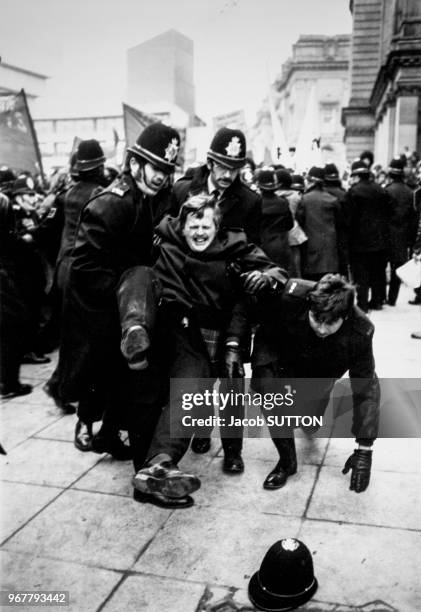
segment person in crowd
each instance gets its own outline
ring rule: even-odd
[[[54,286],[58,303],[57,310],[61,315],[63,296],[67,286],[72,252],[75,242],[79,219],[82,209],[87,202],[96,192],[100,192],[106,183],[104,172],[105,157],[102,148],[96,139],[79,141],[75,159],[75,169],[78,174],[78,180],[69,186],[62,195],[63,199],[63,227],[58,255],[57,255]],[[80,397],[78,411],[79,419],[76,426],[75,445],[79,450],[90,450],[90,436],[86,436],[86,428],[81,424],[89,421],[89,417],[84,415],[95,415],[95,410],[91,407],[94,385],[93,383],[86,397]],[[58,366],[43,389],[55,400],[57,405],[69,412],[69,405],[62,401],[59,394],[60,376]]]
[[[325,191],[324,186],[324,168],[313,167],[309,170],[306,180],[307,190],[298,206],[296,214],[297,221],[303,229],[308,238],[304,248],[304,256],[302,264],[304,278],[311,280],[319,280],[325,273],[346,270],[346,263],[344,259],[344,255],[340,250],[345,223],[343,213],[338,199]]]
[[[299,174],[292,174],[291,177],[292,182],[291,185],[291,189],[298,192],[298,193],[303,194],[305,190],[305,185],[303,176]]]
[[[247,157],[244,165],[241,169],[240,174],[240,179],[242,183],[249,187],[252,191],[257,191],[257,188],[254,175],[256,170],[256,165],[251,157]]]
[[[316,283],[298,279],[290,279],[282,293],[271,295],[258,302],[260,324],[256,333],[252,358],[252,389],[263,394],[269,388],[273,391],[273,379],[319,379],[322,386],[317,391],[318,381],[312,380],[310,407],[317,400],[317,416],[324,414],[335,382],[349,371],[353,395],[353,419],[352,432],[356,439],[357,447],[346,463],[343,473],[352,470],[350,489],[358,493],[364,491],[369,484],[372,446],[378,432],[380,391],[375,369],[372,344],[374,327],[368,318],[354,303],[355,288],[338,274],[327,274]],[[297,472],[297,462],[293,429],[282,429],[272,424],[269,429],[280,459],[264,481],[264,488],[269,490],[282,488],[289,477]]]
[[[81,210],[68,269],[63,311],[63,326],[59,364],[60,379],[59,394],[63,402],[77,402],[89,395],[93,388],[102,418],[102,425],[96,436],[92,436],[91,424],[97,415],[85,415],[86,422],[79,419],[77,435],[81,446],[90,445],[95,452],[107,452],[119,459],[127,459],[132,455],[119,436],[119,430],[127,414],[125,409],[130,403],[128,396],[132,388],[127,365],[120,352],[120,330],[116,293],[119,281],[125,271],[135,265],[152,265],[153,227],[151,200],[166,184],[169,176],[173,173],[180,144],[179,134],[173,129],[161,123],[154,123],[143,130],[135,144],[128,148],[123,175],[106,190],[90,198]]]
[[[387,298],[387,303],[391,306],[395,306],[398,296],[401,282],[399,278],[396,274],[396,269],[405,263],[409,257],[409,250],[413,243],[416,232],[416,214],[413,205],[413,191],[404,183],[404,168],[407,162],[399,158],[397,159],[392,159],[389,165],[388,174],[390,181],[386,189],[391,199],[391,214],[389,222],[390,239],[389,248],[389,259],[391,270],[390,283]]]
[[[285,197],[277,195],[277,191],[280,186],[277,172],[271,168],[267,167],[259,170],[256,174],[256,182],[262,197],[262,206],[261,229],[260,243],[263,250],[273,262],[278,264],[289,272],[291,271],[291,251],[288,239],[288,231],[293,227],[294,222],[288,201]]]
[[[274,265],[260,248],[249,243],[243,230],[223,228],[220,224],[221,215],[214,197],[200,194],[188,198],[182,206],[178,218],[166,217],[156,231],[160,239],[160,254],[153,269],[162,286],[159,309],[163,312],[165,350],[169,357],[169,376],[172,382],[172,393],[162,412],[148,452],[145,465],[141,466],[134,477],[135,499],[166,507],[183,508],[194,504],[190,494],[200,486],[200,480],[195,476],[181,472],[177,465],[188,449],[191,437],[182,426],[182,396],[187,387],[195,393],[202,390],[201,380],[225,376],[230,378],[244,376],[241,348],[248,333],[248,325],[243,316],[235,319],[232,315],[235,304],[242,299],[243,288],[253,294],[263,291],[279,290],[285,283],[286,277],[282,269]],[[120,314],[123,337],[122,346],[135,346],[140,327],[148,337],[151,331],[144,322],[147,312],[143,305],[147,301],[139,296],[143,292],[150,293],[143,268],[133,270],[131,279],[126,275],[120,294],[129,291],[134,297],[124,299]],[[204,418],[213,412],[212,405],[203,410]],[[137,309],[139,313],[135,327],[133,314]],[[125,335],[127,317],[131,326]],[[145,342],[141,339],[139,354]],[[132,343],[129,334],[136,334]]]
[[[34,288],[32,282],[39,272],[37,268],[38,260],[33,257],[32,248],[29,243],[17,234],[15,217],[11,202],[4,193],[0,193],[0,396],[4,399],[30,394],[32,390],[32,385],[20,383],[20,367],[27,348],[28,339],[31,329],[31,306],[33,299],[32,292]]]
[[[372,167],[374,163],[374,155],[372,151],[366,150],[361,153],[359,160],[366,166],[366,168],[369,170],[371,179],[373,176],[372,171]]]
[[[214,196],[218,203],[221,214],[220,228],[241,228],[246,234],[248,240],[256,245],[260,245],[262,207],[260,195],[253,191],[240,180],[240,173],[246,162],[246,140],[242,131],[223,127],[216,132],[211,142],[207,157],[207,163],[195,169],[193,177],[188,179],[184,177],[174,184],[172,200],[173,201],[172,212],[173,216],[177,215],[181,206],[189,196],[201,193]],[[224,469],[228,472],[233,474],[242,472],[244,468],[243,460],[241,455],[242,447],[242,438],[239,434],[231,440],[225,437],[222,441],[224,446],[225,460]],[[211,443],[210,439],[202,439],[197,437],[192,443],[192,451],[203,454],[209,450]],[[241,416],[241,408],[228,406],[226,412]],[[220,390],[224,391],[225,379]],[[248,338],[251,344],[251,330]]]
[[[343,188],[341,180],[340,181],[339,171],[337,167],[334,163],[327,163],[324,168],[324,188],[326,192],[332,195],[338,199],[340,203],[342,203],[346,192]]]
[[[292,276],[300,278],[302,276],[301,271],[301,247],[307,239],[307,237],[296,219],[296,211],[301,200],[302,196],[301,189],[292,189],[292,176],[285,168],[278,168],[276,173],[279,184],[276,194],[287,199],[293,219],[293,226],[288,233],[288,241],[290,248],[291,257],[290,270]],[[304,191],[304,181],[302,185]]]
[[[384,297],[386,280],[385,273],[389,243],[389,230],[392,207],[391,198],[387,192],[371,180],[369,170],[363,162],[357,161],[351,165],[351,186],[344,199],[344,207],[349,229],[349,246],[351,269],[354,281],[357,286],[357,304],[365,313],[370,308],[374,310],[381,310]],[[371,298],[369,301],[369,293],[371,289]]]
[[[50,358],[43,354],[41,324],[43,307],[46,301],[47,269],[38,232],[41,222],[36,210],[36,204],[38,197],[32,177],[27,175],[22,175],[14,181],[12,189],[12,203],[15,216],[17,234],[28,243],[31,249],[35,264],[36,274],[32,280],[33,288],[30,330],[29,334],[30,338],[27,344],[28,350],[23,359],[23,363],[36,364],[43,364],[51,362]]]

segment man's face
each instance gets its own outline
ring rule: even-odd
[[[156,166],[148,162],[144,164],[140,163],[132,156],[130,159],[130,172],[138,187],[143,194],[150,196],[154,196],[167,184],[168,176],[165,172]]]
[[[355,185],[360,182],[360,177],[357,175],[351,175],[349,181],[350,186],[351,186]]]
[[[188,214],[182,232],[188,246],[193,252],[202,252],[211,244],[215,237],[217,230],[214,217],[214,211],[210,208],[206,208],[204,211],[203,216],[200,218],[193,213]]]
[[[321,338],[324,338],[333,334],[337,332],[343,324],[344,320],[343,318],[339,318],[331,322],[326,322],[324,321],[314,313],[310,309],[309,314],[309,320],[310,326],[317,336]]]
[[[221,191],[226,190],[233,182],[239,174],[240,170],[239,168],[233,169],[227,167],[219,164],[213,161],[209,161],[207,165],[210,171],[211,180],[215,187]]]

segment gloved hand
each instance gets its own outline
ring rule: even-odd
[[[350,489],[358,493],[365,491],[369,484],[372,459],[372,451],[364,449],[356,449],[350,457],[348,458],[342,471],[343,474],[347,474],[350,469],[352,470],[351,476]]]
[[[254,295],[260,291],[264,289],[270,288],[271,284],[269,276],[263,272],[256,270],[241,274],[241,277],[244,283],[244,288],[247,293]]]
[[[242,357],[240,348],[237,346],[227,346],[225,353],[225,366],[228,379],[229,378],[233,378],[244,377],[244,370]]]

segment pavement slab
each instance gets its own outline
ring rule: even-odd
[[[38,512],[62,492],[60,488],[25,484],[0,481],[0,497],[1,501],[0,518],[0,543],[10,536],[19,528],[26,523]]]
[[[4,447],[8,452],[31,436],[35,434],[44,428],[61,420],[61,416],[54,404],[38,404],[32,403],[27,400],[27,403],[21,403],[14,400],[10,400],[3,403],[0,407],[0,420],[1,442]]]
[[[421,474],[421,439],[417,438],[379,438],[373,446],[373,470],[388,471],[410,474],[409,473]],[[324,462],[325,466],[334,466],[343,467],[349,455],[351,455],[355,446],[353,439],[333,438],[329,441],[329,445]]]
[[[98,462],[100,456],[93,453],[84,453],[78,452],[68,443],[59,441],[43,440],[32,438],[15,448],[0,462],[0,478],[5,480],[25,483],[44,484],[61,487],[66,487],[85,473]]]
[[[124,497],[72,490],[68,490],[7,542],[6,549],[67,561],[76,561],[83,564],[110,569],[128,570],[136,560],[143,549],[167,520],[171,511],[129,500]]]
[[[315,575],[319,583],[317,598],[323,601],[340,603],[351,606],[365,606],[370,602],[380,600],[401,612],[416,612],[421,609],[421,585],[419,577],[419,552],[421,544],[421,534],[402,530],[306,520],[301,529],[298,537],[305,542],[313,556]]]
[[[105,612],[120,612],[124,610],[136,610],[136,612],[162,612],[167,610],[173,612],[196,612],[200,601],[205,589],[205,585],[176,581],[154,576],[134,575],[125,579],[102,609]]]
[[[233,512],[254,511],[258,514],[262,513],[280,514],[299,517],[303,516],[306,507],[307,499],[314,484],[317,471],[317,467],[303,464],[296,475],[290,477],[285,487],[279,490],[269,491],[263,489],[263,482],[273,466],[265,462],[246,462],[246,467],[244,473],[236,475],[230,475],[222,473],[222,459],[216,459],[211,465],[206,473],[202,478],[202,487],[195,495],[195,500],[198,505],[230,510]]]
[[[421,531],[421,478],[419,474],[409,474],[373,471],[369,487],[364,493],[358,494],[349,490],[350,474],[344,476],[338,468],[330,467],[322,467],[307,513],[308,518],[323,518],[331,521],[374,525],[417,530]],[[402,497],[397,493],[400,489],[405,491],[404,510]]]
[[[1,583],[0,590],[19,590],[38,591],[42,590],[63,591],[69,591],[69,606],[63,607],[51,606],[47,609],[62,610],[69,612],[95,612],[100,604],[111,592],[121,578],[120,574],[116,572],[53,560],[40,557],[35,554],[30,556],[29,555],[0,550]],[[11,609],[26,612],[35,608],[24,606],[15,606]]]
[[[241,512],[212,508],[211,513],[208,508],[195,507],[174,513],[133,568],[137,571],[152,573],[168,577],[243,588],[259,566],[266,551],[274,542],[285,537],[295,537],[301,524],[299,519],[282,516],[265,515],[248,508],[245,499]],[[217,541],[218,546],[211,544]]]

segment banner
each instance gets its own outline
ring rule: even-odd
[[[135,142],[145,127],[160,120],[158,117],[142,112],[127,104],[123,103],[123,115],[126,146],[132,146]]]
[[[42,162],[36,135],[32,120],[27,103],[26,96],[23,89],[17,94],[12,94],[0,95],[0,165],[5,165],[16,171],[28,171],[34,174],[43,174]]]

